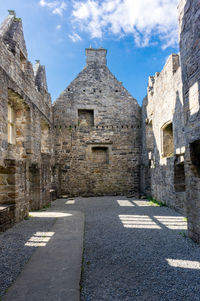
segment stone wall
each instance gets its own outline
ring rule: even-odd
[[[173,207],[182,212],[185,212],[185,203],[184,162],[185,144],[184,123],[183,104],[182,89],[181,70],[179,60],[179,55],[173,53],[168,59],[161,73],[157,73],[149,78],[147,93],[147,97],[144,99],[142,109],[142,154],[141,177],[141,189],[144,193]],[[179,189],[176,187],[180,180],[183,182]]]
[[[138,195],[139,191],[140,138],[140,109],[136,101],[127,91],[119,81],[115,78],[106,65],[106,49],[86,49],[87,62],[86,66],[69,86],[65,90],[56,101],[53,108],[54,114],[54,120],[56,133],[55,137],[56,141],[56,159],[57,169],[55,173],[58,180],[60,195],[84,195],[133,194]]]
[[[17,18],[14,11],[10,11],[9,15],[2,24],[0,28],[0,204],[2,208],[2,217],[1,222],[11,223],[22,220],[28,213],[29,209],[38,209],[45,205],[50,201],[51,178],[51,167],[53,164],[52,130],[53,132],[51,99],[47,89],[45,71],[44,67],[37,61],[34,71],[32,65],[28,60],[21,19]],[[47,128],[49,129],[44,131],[44,123]],[[48,160],[43,158],[48,155]],[[6,228],[1,224],[2,229]],[[12,210],[9,208],[12,204]]]
[[[150,77],[149,80],[147,95],[143,102],[142,113],[142,154],[141,177],[141,190],[145,193],[150,195],[185,213],[188,218],[188,228],[189,236],[195,241],[200,242],[200,136],[200,33],[200,0],[181,0],[178,7],[179,15],[179,27],[180,57],[174,54],[170,57],[161,73],[157,73],[154,77]]]
[[[186,144],[185,161],[186,179],[187,211],[189,236],[200,243],[200,162],[200,0],[181,0],[178,7],[179,13],[179,20],[180,50],[184,100],[185,134]]]
[[[110,71],[106,64],[106,49],[86,49],[86,66],[61,94],[54,104],[52,113],[51,97],[48,92],[45,70],[38,59],[34,67],[28,60],[21,19],[17,18],[14,11],[10,11],[8,16],[0,27],[0,230],[5,230],[10,225],[23,219],[28,213],[29,209],[39,209],[47,204],[57,191],[59,195],[81,196],[118,194],[133,195],[137,196],[141,193],[151,196],[186,214],[188,218],[189,237],[200,243],[200,97],[200,0],[181,0],[178,7],[179,17],[180,54],[172,54],[168,59],[162,71],[149,78],[147,93],[141,110],[136,101]]]

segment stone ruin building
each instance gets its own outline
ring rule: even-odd
[[[3,230],[14,222],[18,222],[28,215],[29,210],[38,209],[46,205],[50,200],[51,184],[51,169],[53,165],[53,155],[52,138],[53,124],[51,98],[47,89],[45,69],[38,60],[34,68],[27,58],[27,51],[24,39],[21,19],[18,19],[12,10],[8,16],[0,27],[0,205],[0,229]]]
[[[138,197],[142,195],[150,196],[185,214],[188,219],[188,232],[190,237],[200,243],[200,29],[200,0],[180,0],[178,8],[179,16],[179,34],[180,54],[171,54],[161,72],[149,77],[147,92],[141,109],[136,101],[110,71],[106,64],[106,49],[86,48],[86,66],[52,105],[46,82],[45,68],[37,60],[34,68],[27,58],[27,52],[24,40],[21,19],[16,18],[15,11],[9,11],[9,15],[0,27],[0,179],[0,229],[4,230],[13,223],[21,220],[28,215],[29,210],[42,208],[55,197],[75,196],[124,195]]]

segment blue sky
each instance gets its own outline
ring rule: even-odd
[[[46,67],[48,87],[52,97],[52,101],[55,101],[58,96],[85,66],[85,48],[92,46],[93,48],[103,47],[108,50],[107,59],[109,68],[119,81],[122,81],[126,89],[141,103],[146,94],[147,83],[149,76],[161,71],[168,56],[172,53],[178,53],[178,43],[177,24],[178,26],[177,8],[178,0],[70,0],[0,0],[0,23],[8,14],[8,9],[12,9],[16,11],[17,17],[22,17],[25,39],[29,55],[29,59],[33,64],[36,59],[40,59],[42,65]]]

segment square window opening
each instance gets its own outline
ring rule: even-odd
[[[80,109],[78,109],[78,124],[79,126],[92,127],[94,126],[94,110]]]
[[[98,146],[94,147],[92,147],[92,160],[94,163],[103,164],[109,164],[109,151],[108,147]]]

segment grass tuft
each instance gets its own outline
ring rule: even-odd
[[[147,198],[149,201],[151,206],[152,205],[153,206],[166,207],[167,205],[161,201],[156,201],[158,200],[151,198],[153,197],[149,197]]]
[[[178,234],[185,238],[187,237],[186,233],[184,232],[179,232]]]

